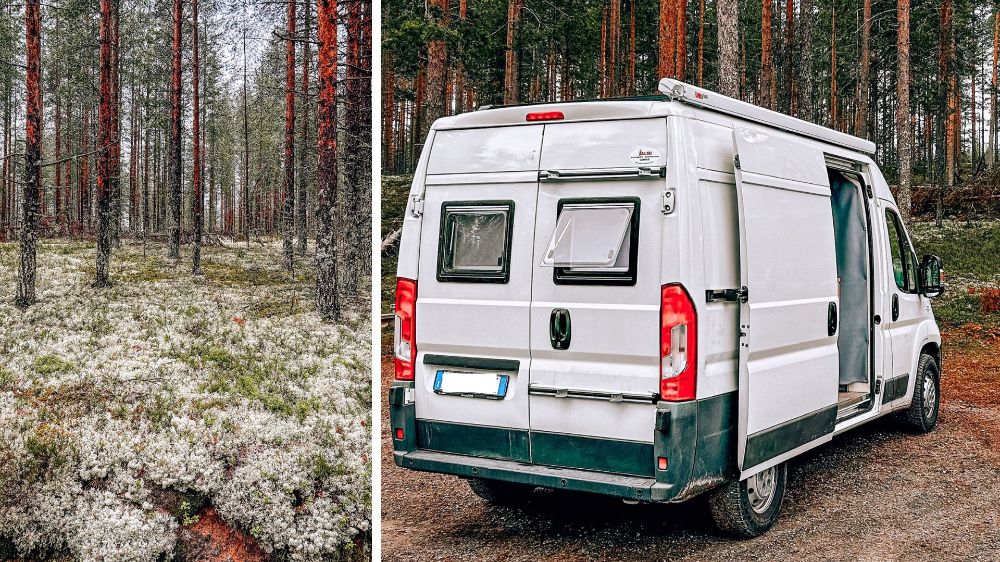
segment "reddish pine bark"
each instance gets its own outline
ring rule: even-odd
[[[772,37],[773,0],[762,0],[761,70],[761,76],[759,89],[760,101],[760,106],[770,109],[775,109],[773,93],[775,85],[773,60]]]
[[[111,11],[112,24],[111,31],[112,35],[110,59],[111,64],[111,143],[109,147],[111,158],[110,165],[111,211],[110,230],[113,242],[117,243],[120,233],[122,192],[121,185],[121,120],[120,116],[121,100],[121,87],[119,73],[120,20],[119,16],[120,0],[113,0]]]
[[[39,206],[38,195],[41,188],[41,146],[42,106],[40,61],[41,57],[41,43],[40,4],[39,0],[26,0],[25,7],[26,51],[26,72],[25,76],[26,92],[25,179],[23,193],[23,213],[20,243],[20,256],[15,304],[20,307],[28,307],[36,302],[36,250]]]
[[[318,59],[317,78],[319,94],[317,112],[318,134],[317,142],[318,154],[316,219],[317,228],[316,249],[317,283],[316,296],[317,311],[325,320],[340,320],[341,311],[338,297],[335,212],[337,201],[338,166],[337,161],[337,118],[336,95],[337,73],[337,0],[318,0],[317,18],[318,38]]]
[[[284,177],[282,227],[284,233],[283,244],[283,257],[285,269],[290,272],[293,268],[294,205],[295,199],[295,64],[296,0],[287,0],[286,29],[286,81],[285,104]]]
[[[678,78],[682,80],[686,80],[686,20],[687,0],[677,0],[677,5],[675,14],[676,34],[676,56],[675,71]]]
[[[676,42],[677,16],[676,12],[677,0],[660,0],[659,9],[659,38],[658,78],[676,77]]]
[[[607,96],[608,90],[607,52],[608,26],[608,15],[609,9],[607,4],[605,3],[603,8],[601,30],[599,66],[599,77],[598,96],[603,97]]]
[[[194,230],[192,260],[192,275],[202,275],[201,260],[201,251],[203,227],[203,177],[201,147],[201,110],[200,99],[198,7],[198,0],[192,0],[192,20],[193,24],[192,33],[192,75],[193,95],[192,99],[193,111],[192,135],[193,179],[193,200],[192,213],[194,225]],[[294,6],[294,0],[288,3]]]
[[[700,0],[699,5],[699,22],[698,35],[697,58],[697,83],[700,88],[703,84],[704,58],[704,41],[705,19],[705,0]]]
[[[170,168],[170,229],[168,257],[173,258],[179,258],[181,222],[181,187],[182,175],[181,122],[181,56],[182,34],[182,0],[173,0],[172,69],[171,79],[170,144],[169,164]]]
[[[111,0],[100,0],[99,65],[99,84],[100,102],[98,110],[97,167],[97,242],[95,287],[107,287],[109,283],[109,263],[112,239],[111,226],[111,180],[113,151],[111,147],[113,131],[112,56],[112,29]]]

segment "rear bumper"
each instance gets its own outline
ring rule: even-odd
[[[521,463],[514,461],[482,458],[419,449],[407,452],[398,450],[393,453],[396,465],[409,469],[449,474],[467,478],[481,478],[513,482],[541,487],[602,494],[632,500],[655,502],[670,501],[676,494],[671,484],[659,483],[654,479],[565,468],[552,467]]]
[[[692,402],[658,404],[652,451],[648,451],[649,473],[612,469],[621,467],[607,457],[621,457],[632,448],[616,448],[611,441],[605,451],[578,447],[583,454],[536,464],[529,462],[527,431],[520,439],[509,429],[509,435],[499,435],[503,428],[420,422],[416,419],[412,382],[397,382],[392,385],[389,395],[391,429],[395,463],[402,468],[455,475],[460,477],[494,479],[543,487],[595,493],[648,502],[681,502],[735,476],[735,392]],[[430,433],[426,430],[433,425],[454,425],[448,440],[443,433]],[[658,457],[669,458],[668,470],[653,470]],[[586,443],[579,440],[566,440],[569,450]],[[491,431],[497,435],[483,435],[483,431]]]

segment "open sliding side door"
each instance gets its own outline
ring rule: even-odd
[[[831,439],[836,421],[839,359],[836,334],[839,309],[835,246],[829,182],[822,150],[802,142],[753,129],[736,128],[734,132],[740,227],[741,277],[746,296],[740,310],[739,415],[738,461],[743,479]]]

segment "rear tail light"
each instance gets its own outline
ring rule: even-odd
[[[548,111],[546,112],[534,112],[526,114],[526,121],[539,121],[560,120],[564,119],[564,114],[560,111]]]
[[[668,401],[680,401],[691,400],[695,398],[697,372],[697,319],[694,303],[683,286],[679,284],[663,285],[661,291],[660,332],[660,361],[661,365],[660,392],[661,399]]]
[[[414,362],[416,354],[415,337],[415,306],[417,290],[416,281],[399,277],[397,281],[395,300],[394,345],[394,375],[397,380],[414,380]]]

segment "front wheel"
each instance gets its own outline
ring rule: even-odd
[[[708,504],[714,523],[720,531],[743,538],[757,537],[767,531],[778,518],[785,490],[787,478],[787,466],[785,462],[758,473],[742,481],[728,483],[711,492],[708,498]]]
[[[937,363],[933,357],[923,353],[919,359],[912,401],[910,406],[905,415],[906,422],[915,433],[927,433],[934,429],[938,418],[940,403],[940,372]]]

